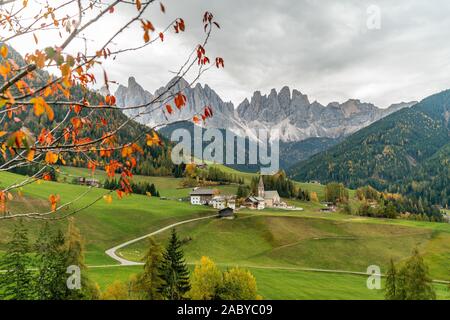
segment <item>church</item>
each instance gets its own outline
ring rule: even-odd
[[[258,187],[258,198],[260,198],[264,199],[264,201],[265,207],[269,207],[268,208],[280,206],[282,204],[281,199],[277,191],[276,190],[266,191],[265,190],[264,184],[262,176],[260,176]]]

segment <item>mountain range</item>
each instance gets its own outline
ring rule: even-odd
[[[119,106],[135,106],[147,103],[171,86],[169,91],[173,94],[183,92],[187,98],[187,106],[181,110],[170,115],[164,112],[154,112],[150,114],[141,116],[137,120],[143,124],[150,126],[163,123],[168,123],[184,119],[190,120],[196,112],[200,112],[206,106],[211,106],[215,116],[207,120],[207,127],[227,129],[231,130],[238,135],[252,137],[252,130],[262,128],[279,130],[279,137],[282,142],[297,142],[312,138],[326,138],[337,139],[347,136],[396,111],[413,105],[418,102],[396,103],[385,109],[381,109],[370,103],[365,103],[358,100],[352,99],[342,103],[332,102],[325,106],[316,101],[310,102],[307,96],[297,90],[284,87],[278,92],[274,89],[267,95],[262,95],[261,91],[256,91],[250,100],[246,99],[236,107],[230,102],[226,102],[212,89],[207,85],[196,84],[192,89],[184,79],[173,78],[169,83],[152,94],[137,83],[134,77],[130,77],[126,86],[120,85],[114,94]],[[129,116],[135,116],[140,110],[123,110]],[[177,84],[173,85],[178,80]]]
[[[267,95],[262,95],[261,91],[256,91],[250,100],[246,99],[236,107],[230,102],[225,102],[210,86],[198,84],[191,88],[185,79],[175,77],[165,86],[151,93],[138,84],[134,77],[129,77],[127,85],[120,85],[114,94],[116,98],[118,106],[137,106],[150,103],[155,97],[159,97],[163,92],[169,91],[160,98],[170,100],[170,95],[182,92],[187,96],[187,105],[180,110],[171,114],[166,113],[165,109],[147,113],[141,111],[145,109],[123,109],[126,115],[132,117],[142,113],[136,120],[141,123],[150,126],[168,124],[167,128],[163,131],[166,136],[170,136],[171,132],[180,126],[170,126],[171,122],[182,120],[190,121],[195,113],[201,112],[205,106],[210,106],[213,110],[214,116],[206,120],[205,127],[230,130],[239,136],[255,139],[254,130],[261,129],[278,129],[280,144],[280,166],[285,169],[302,160],[307,159],[313,155],[327,149],[353,133],[403,108],[412,107],[416,102],[396,103],[385,109],[379,108],[373,104],[354,99],[349,100],[343,103],[332,102],[325,106],[316,101],[310,102],[308,96],[295,89],[291,91],[289,87],[285,86],[278,92],[274,89]],[[146,111],[160,106],[158,105],[148,105]],[[193,130],[192,126],[187,123],[183,128]],[[247,170],[252,171],[256,168],[248,166]],[[240,170],[246,169],[239,165]],[[277,137],[272,135],[272,139]]]

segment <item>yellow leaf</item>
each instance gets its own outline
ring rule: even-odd
[[[113,200],[111,195],[104,195],[103,198],[105,201],[106,202],[109,204],[112,203],[112,199]]]
[[[3,58],[6,58],[8,54],[8,48],[4,45],[3,45],[0,50],[0,53]]]
[[[7,132],[5,131],[0,131],[0,137],[1,137],[7,134]]]

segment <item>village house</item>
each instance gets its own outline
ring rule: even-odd
[[[78,184],[81,185],[89,186],[93,187],[97,187],[97,188],[101,186],[100,181],[96,179],[92,178],[80,177],[78,179]]]
[[[217,195],[219,196],[214,196],[211,201],[212,206],[216,209],[218,209],[220,210],[228,207],[234,210],[235,208],[236,210],[236,200],[235,196],[221,196]]]
[[[247,197],[244,202],[244,206],[250,209],[261,210],[265,209],[265,203],[264,198],[252,196],[248,197]]]
[[[213,197],[215,196],[216,192],[215,190],[209,189],[195,188],[190,194],[190,201],[192,205],[209,205],[211,202]]]

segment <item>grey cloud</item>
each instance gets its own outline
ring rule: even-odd
[[[450,2],[446,0],[427,1],[423,0],[381,0],[377,1],[355,0],[340,1],[328,0],[239,0],[166,0],[165,4],[167,9],[166,17],[156,12],[149,15],[158,25],[162,25],[173,17],[182,16],[187,22],[187,33],[176,40],[177,52],[185,53],[202,38],[202,32],[201,15],[206,9],[214,13],[222,28],[214,33],[208,49],[211,56],[219,55],[225,58],[226,67],[224,71],[208,73],[200,80],[209,84],[226,100],[231,100],[236,104],[257,90],[264,92],[287,85],[298,89],[323,103],[356,98],[384,107],[394,102],[416,100],[450,87],[448,58],[450,53],[448,38],[450,27]],[[167,59],[148,69],[143,68],[143,59],[150,64],[159,57],[162,49],[155,50],[145,50],[138,59],[119,60],[125,64],[113,72],[116,76],[126,78],[132,74],[149,90],[153,90],[165,83],[172,76],[167,70],[173,70],[177,56],[172,52]],[[368,5],[379,5],[381,12],[382,24],[380,30],[368,30],[366,26]]]

